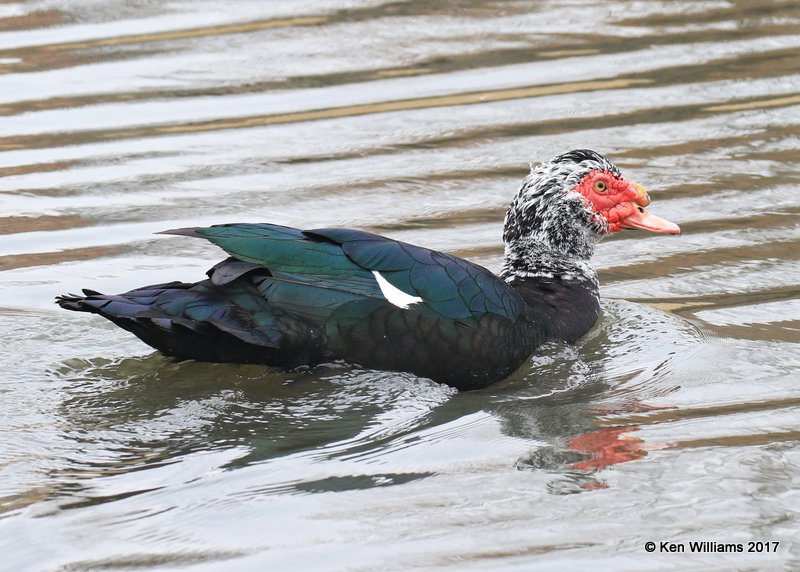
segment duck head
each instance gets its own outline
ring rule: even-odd
[[[678,225],[649,213],[646,208],[650,203],[649,195],[643,187],[624,178],[618,168],[602,155],[591,150],[579,149],[558,156],[548,162],[533,166],[507,211],[504,226],[505,258],[502,275],[507,280],[523,277],[561,278],[568,280],[596,280],[595,271],[589,262],[596,244],[606,235],[626,229],[638,229],[667,234],[680,234]]]

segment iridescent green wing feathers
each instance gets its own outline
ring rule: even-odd
[[[268,270],[260,276],[256,271],[250,278],[272,308],[322,327],[327,355],[376,368],[410,371],[464,388],[477,387],[510,374],[540,341],[523,300],[510,286],[482,267],[456,257],[365,232],[347,229],[319,229],[303,231],[265,224],[251,225],[239,224],[196,229],[192,233],[210,240],[233,256],[230,266],[244,261]],[[219,268],[210,274],[213,280]],[[241,268],[229,272],[235,275]]]
[[[84,296],[62,296],[57,301],[65,308],[96,313],[131,331],[147,343],[169,355],[200,360],[263,363],[288,367],[340,359],[378,369],[409,371],[462,388],[478,387],[509,375],[540,341],[526,304],[510,286],[480,266],[449,255],[356,230],[338,229],[299,230],[270,224],[233,224],[173,231],[166,233],[205,238],[232,255],[209,270],[209,279],[194,284],[174,283],[144,287],[114,297],[87,290]]]
[[[377,272],[395,288],[408,295],[421,298],[428,307],[445,318],[464,319],[489,313],[515,320],[525,312],[525,305],[513,289],[484,268],[459,258],[365,232],[348,229],[320,229],[305,231],[269,224],[232,224],[167,232],[203,237],[223,249],[236,259],[266,268],[274,278],[297,284],[308,284],[334,291],[385,299],[373,272]]]

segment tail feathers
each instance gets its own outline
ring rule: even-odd
[[[87,307],[85,307],[80,304],[86,297],[95,296],[103,296],[100,292],[88,289],[82,289],[84,296],[81,296],[73,294],[60,295],[55,298],[56,303],[62,308],[77,311],[93,311]]]
[[[208,280],[193,284],[177,282],[144,287],[119,295],[105,295],[92,290],[83,290],[84,296],[69,294],[57,297],[55,302],[65,309],[98,314],[134,334],[147,344],[170,356],[216,362],[264,363],[281,366],[297,365],[321,351],[319,333],[309,335],[309,328],[294,323],[280,312],[270,307],[253,287],[240,284],[218,287]]]
[[[84,298],[83,296],[79,296],[71,293],[64,295],[60,295],[55,298],[55,302],[62,308],[75,311],[89,311],[81,308],[80,303]]]
[[[61,307],[69,310],[96,313],[107,317],[114,315],[133,318],[137,312],[148,308],[148,302],[152,303],[167,290],[189,289],[193,284],[174,282],[140,288],[122,295],[105,295],[97,291],[89,289],[82,289],[83,296],[72,294],[61,295],[56,297],[55,302]],[[106,308],[111,304],[115,304],[110,308]]]

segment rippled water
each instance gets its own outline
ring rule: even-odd
[[[796,2],[385,2],[365,0],[294,2],[42,1],[0,2],[0,329],[4,342],[0,383],[0,547],[9,570],[224,569],[366,570],[385,569],[790,569],[800,567],[800,272],[800,5]],[[111,292],[174,279],[198,279],[222,254],[209,244],[151,233],[167,228],[237,221],[268,221],[297,226],[355,226],[457,254],[498,270],[502,216],[530,162],[577,147],[596,148],[652,190],[653,211],[682,225],[678,238],[627,233],[602,243],[596,258],[603,284],[603,317],[577,345],[548,344],[518,374],[485,390],[461,393],[413,376],[344,367],[280,373],[262,367],[171,362],[100,318],[59,311],[52,296],[85,287]],[[744,553],[689,553],[689,541],[744,543]],[[645,552],[646,541],[684,543],[686,553]],[[780,542],[776,553],[747,552],[749,541]]]

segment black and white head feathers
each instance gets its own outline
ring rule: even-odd
[[[569,280],[596,280],[596,274],[589,261],[596,244],[606,231],[604,218],[597,215],[579,193],[570,192],[592,171],[605,171],[616,177],[621,177],[619,169],[599,153],[585,149],[578,149],[558,156],[548,162],[533,166],[507,211],[504,226],[505,258],[502,275],[507,280],[522,277],[558,278]]]

